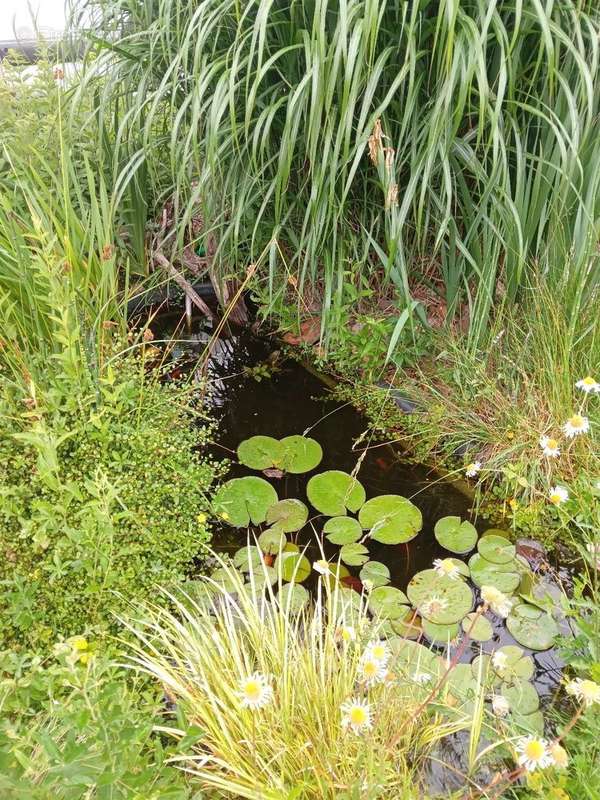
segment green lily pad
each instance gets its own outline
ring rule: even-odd
[[[539,710],[527,715],[512,712],[511,717],[514,725],[518,728],[519,732],[542,736],[544,732],[545,724],[542,712]]]
[[[345,615],[352,614],[358,614],[362,613],[364,606],[364,600],[361,594],[348,587],[338,586],[336,589],[338,600],[338,617],[342,611]]]
[[[283,454],[283,450],[279,441],[273,437],[258,435],[249,438],[241,442],[237,450],[238,460],[247,467],[258,470],[263,470],[280,463]]]
[[[469,709],[476,698],[480,690],[480,685],[477,679],[473,674],[470,664],[458,663],[449,671],[446,681],[446,685],[449,695],[461,704],[467,704]],[[463,714],[468,709],[463,708]]]
[[[533,677],[535,665],[532,658],[524,653],[520,647],[513,645],[507,645],[497,649],[491,658],[491,667],[496,675],[505,683],[512,683],[516,681],[525,681],[529,680]],[[505,657],[504,662],[504,666],[498,667],[493,656],[496,654],[501,654]]]
[[[247,585],[252,586],[252,583],[256,589],[259,590],[263,588],[267,585],[274,585],[279,577],[277,571],[274,567],[268,566],[263,564],[260,569],[253,570],[247,581]]]
[[[301,529],[308,519],[308,507],[298,499],[285,499],[277,502],[267,510],[266,522],[276,530],[284,533],[291,532],[295,532]]]
[[[247,527],[250,523],[259,524],[265,521],[268,509],[277,502],[277,494],[272,485],[260,477],[249,476],[247,477],[231,479],[220,486],[215,495],[213,503],[214,510],[225,522],[235,527]]]
[[[311,571],[311,564],[305,556],[298,552],[284,552],[279,555],[275,561],[274,567],[281,575],[284,581],[300,583],[304,581],[309,575]]]
[[[299,613],[309,604],[310,596],[306,588],[296,583],[291,583],[282,587],[277,596],[282,609],[288,609],[292,613]]]
[[[528,715],[534,713],[539,707],[539,696],[533,684],[528,681],[518,680],[510,684],[502,684],[500,687],[500,693],[508,700],[511,710],[515,710],[519,715]]]
[[[246,545],[238,550],[233,557],[233,565],[242,572],[259,571],[263,562],[262,552],[256,545]]]
[[[479,554],[489,562],[496,564],[507,564],[513,562],[516,551],[515,545],[505,538],[494,534],[485,534],[478,541],[477,546]]]
[[[305,473],[315,468],[321,461],[323,456],[323,452],[319,443],[312,438],[299,435],[294,435],[283,438],[280,442],[283,453],[281,463],[281,467],[287,472],[293,474],[298,474]]]
[[[372,613],[382,618],[393,620],[398,619],[406,615],[409,601],[406,595],[400,590],[394,587],[386,586],[381,586],[372,590],[368,597],[368,606]]]
[[[220,567],[213,571],[209,577],[215,582],[226,592],[231,593],[239,591],[239,587],[243,582],[243,576],[241,572],[231,567]]]
[[[367,562],[369,557],[368,550],[365,546],[358,543],[350,543],[342,547],[339,554],[341,560],[349,566],[358,566]]]
[[[425,634],[432,643],[447,645],[448,643],[453,641],[459,635],[459,627],[458,623],[452,623],[448,625],[441,625],[434,623],[427,619],[423,619],[422,623],[422,627]]]
[[[338,561],[332,562],[315,562],[318,563],[326,563],[328,568],[328,573],[322,577],[328,582],[329,587],[333,590],[337,583],[345,577],[349,576],[350,572],[346,566]]]
[[[408,542],[414,538],[422,528],[422,516],[420,510],[408,499],[398,495],[381,495],[366,502],[359,511],[359,521],[363,529],[370,529],[369,537],[374,540],[382,543],[391,545]]]
[[[557,624],[549,614],[534,606],[524,603],[520,603],[514,607],[506,621],[507,628],[512,636],[522,645],[532,650],[541,651],[551,648],[559,631]]]
[[[490,640],[493,636],[493,628],[489,620],[484,617],[473,612],[467,615],[462,621],[462,628],[465,633],[469,633],[470,638],[479,642],[485,642]]]
[[[360,572],[359,577],[363,585],[373,588],[384,586],[390,582],[390,571],[386,565],[377,561],[368,561],[363,567]]]
[[[306,488],[308,499],[315,508],[322,513],[333,517],[345,515],[347,511],[356,512],[364,504],[366,496],[364,488],[358,480],[345,472],[337,470],[330,470],[314,476],[309,480]]]
[[[473,525],[467,520],[461,522],[460,516],[447,516],[437,521],[434,530],[435,537],[442,547],[452,552],[459,554],[463,554],[470,551],[474,548],[477,541],[477,531]]]
[[[497,564],[490,562],[478,553],[475,553],[469,560],[468,565],[470,569],[472,581],[480,588],[486,585],[492,586],[507,594],[514,592],[519,585],[521,578],[518,568],[514,560],[505,564]]]
[[[409,639],[419,639],[423,632],[422,621],[416,611],[404,605],[405,613],[396,619],[390,620],[390,624],[393,631],[401,637]]]
[[[393,641],[393,652],[395,659],[395,666],[406,678],[414,678],[415,675],[422,674],[430,674],[433,686],[444,668],[444,664],[438,655],[430,650],[422,644],[406,639],[398,639]]]
[[[261,533],[258,539],[258,544],[262,552],[266,554],[275,555],[279,554],[280,550],[283,550],[286,544],[286,538],[279,528],[271,528]]]
[[[352,517],[344,516],[339,516],[328,519],[323,528],[323,531],[330,542],[337,545],[343,545],[358,541],[362,537],[363,533],[362,529],[358,520]]]
[[[468,566],[465,562],[461,560],[456,558],[450,557],[449,559],[457,568],[460,574],[464,577],[469,578],[470,576],[470,571]]]
[[[440,575],[433,569],[421,571],[414,575],[407,587],[407,594],[412,604],[416,607],[423,618],[440,625],[447,625],[460,621],[473,607],[473,594],[471,589],[464,581]]]

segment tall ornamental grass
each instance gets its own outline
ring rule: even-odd
[[[172,248],[182,248],[192,216],[204,219],[200,243],[216,249],[212,266],[222,278],[267,253],[266,266],[259,271],[275,300],[282,291],[281,275],[289,275],[299,290],[316,287],[322,295],[324,318],[342,295],[344,273],[351,265],[378,285],[391,284],[400,305],[397,332],[422,309],[411,301],[418,281],[442,295],[450,319],[459,306],[469,306],[469,347],[482,343],[493,304],[516,301],[534,272],[563,294],[572,319],[593,296],[600,272],[597,249],[600,202],[600,139],[597,135],[600,21],[594,0],[519,2],[515,0],[416,0],[408,4],[378,0],[248,0],[78,0],[75,20],[90,27],[90,52],[79,98],[95,95],[94,123],[100,129],[99,151],[139,226],[146,201],[156,208],[174,196],[178,223],[172,232]]]

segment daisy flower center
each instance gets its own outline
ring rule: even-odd
[[[363,725],[367,720],[367,714],[366,709],[359,706],[356,706],[351,709],[349,714],[350,720],[353,725]]]
[[[550,502],[556,504],[560,503],[562,499],[561,495],[555,492],[550,495]]]
[[[532,740],[526,744],[523,750],[524,755],[529,759],[533,761],[537,761],[543,757],[545,753],[545,748],[542,742],[538,740]]]
[[[558,443],[556,439],[550,438],[546,440],[546,447],[550,449],[556,449],[558,445]]]
[[[569,422],[573,428],[579,428],[583,427],[583,417],[580,415],[575,415],[570,418]]]
[[[363,667],[363,672],[365,676],[370,678],[376,676],[379,671],[379,665],[375,661],[369,660],[364,662]]]
[[[371,654],[374,660],[379,661],[386,657],[386,648],[382,645],[374,645],[371,649]]]
[[[258,699],[260,695],[261,691],[261,687],[258,681],[254,680],[248,680],[244,685],[243,690],[244,696],[249,700],[254,701]]]
[[[587,386],[591,386],[595,385],[596,381],[591,376],[587,376],[581,381]]]

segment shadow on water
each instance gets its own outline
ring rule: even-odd
[[[241,440],[259,434],[280,438],[292,434],[306,434],[316,439],[323,448],[323,460],[316,470],[305,475],[287,475],[281,479],[269,478],[281,499],[296,498],[307,504],[306,484],[311,475],[327,469],[353,470],[364,451],[364,456],[357,476],[364,485],[368,498],[383,494],[399,494],[411,499],[423,514],[423,530],[408,544],[392,546],[371,542],[369,546],[370,557],[386,564],[390,571],[392,585],[404,590],[414,573],[431,567],[433,559],[452,555],[439,545],[433,534],[435,522],[445,515],[457,515],[471,520],[481,533],[489,525],[472,517],[469,499],[449,482],[440,480],[425,467],[407,463],[398,451],[373,439],[367,421],[354,408],[333,399],[322,382],[293,359],[286,358],[271,341],[254,336],[248,328],[215,340],[204,376],[208,379],[208,399],[218,426],[211,453],[217,458],[230,457],[233,461],[228,478],[257,473],[235,462],[235,451]],[[167,338],[177,329],[174,357],[178,359],[196,359],[204,353],[212,334],[209,324],[197,325],[183,335],[179,326],[181,314],[162,315],[154,328],[155,334]],[[535,652],[522,648],[535,659],[535,683],[543,707],[549,703],[560,680],[562,663],[556,651]],[[322,545],[326,556],[336,558],[339,549],[325,540],[319,543],[324,516],[314,516],[295,539],[311,561],[319,559]],[[246,543],[246,532],[223,526],[214,531],[213,547],[232,554]],[[459,734],[446,740],[441,759],[458,767],[465,747],[464,735]],[[455,782],[452,772],[434,763],[430,775],[430,791],[449,791]],[[494,639],[483,644],[483,652],[491,652],[499,646],[516,643],[503,622],[494,618]],[[481,645],[472,642],[460,659],[468,663],[481,652]],[[360,568],[354,567],[349,570],[357,576]]]

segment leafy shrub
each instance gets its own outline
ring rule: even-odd
[[[61,372],[50,378],[43,389],[32,387],[28,397],[5,389],[0,408],[0,527],[0,579],[3,588],[0,609],[4,621],[2,639],[32,645],[56,640],[58,634],[79,634],[85,629],[113,626],[113,614],[128,600],[152,595],[156,584],[168,585],[181,578],[201,552],[210,535],[196,517],[208,503],[204,497],[218,468],[196,451],[207,440],[210,425],[195,426],[177,391],[146,378],[140,363],[132,359],[99,377],[96,386],[90,380],[70,383]]]

